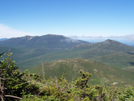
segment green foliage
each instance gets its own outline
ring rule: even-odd
[[[27,96],[20,101],[61,101],[59,99],[54,97],[55,96],[45,96],[41,97],[28,95],[29,96]]]
[[[118,96],[118,99],[121,101],[133,101],[134,99],[134,87],[130,86],[127,87],[127,88],[123,90],[121,95]]]
[[[81,69],[79,72],[79,73],[82,77],[77,79],[75,83],[76,86],[78,87],[85,88],[83,87],[88,87],[87,84],[89,77],[91,77],[91,74],[87,72],[84,73]]]
[[[0,67],[1,71],[1,77],[4,78],[5,78],[4,85],[7,89],[7,93],[9,94],[13,93],[12,90],[15,89],[17,89],[24,88],[22,87],[28,83],[22,78],[25,74],[25,71],[24,73],[20,73],[17,69],[18,67],[16,65],[14,60],[9,58],[11,57],[10,56],[13,54],[11,53],[12,54],[7,55],[9,54],[4,54],[8,57],[7,58],[3,58],[1,57],[3,60],[2,59]]]
[[[2,79],[2,86],[7,89],[4,89],[4,93],[7,95],[11,95],[15,96],[22,97],[23,94],[27,94],[29,91],[32,92],[32,90],[38,90],[34,88],[37,88],[33,85],[30,84],[32,83],[28,83],[28,81],[26,79],[26,72],[28,71],[26,71],[22,73],[18,71],[18,67],[16,65],[14,60],[12,59],[10,59],[10,58],[12,54],[13,53],[7,54],[4,53],[5,56],[6,54],[7,58],[2,58],[4,57],[0,56],[1,60],[0,63],[0,71],[1,75],[0,76]],[[12,98],[8,98],[7,96],[6,100],[15,100]],[[2,54],[0,54],[0,55],[4,55]]]
[[[63,74],[61,77],[62,78],[57,77],[53,78],[47,78],[49,79],[43,78],[40,81],[40,83],[37,78],[36,80],[37,82],[34,81],[34,84],[39,86],[39,91],[38,96],[34,96],[24,97],[25,98],[21,101],[31,101],[35,100],[40,101],[133,101],[134,97],[134,87],[130,86],[129,86],[126,88],[122,88],[114,86],[107,87],[109,86],[92,85],[87,82],[91,76],[91,74],[82,70],[80,70],[79,73],[81,76],[82,77],[78,77],[75,81],[69,82],[66,79],[66,77],[64,73]],[[43,84],[42,82],[43,79]]]
[[[3,58],[2,56],[3,54],[4,53],[0,54],[1,59],[0,64],[0,68],[1,78],[4,78],[2,82],[4,82],[4,87],[8,89],[6,89],[4,90],[5,94],[12,95],[19,97],[23,97],[21,101],[133,101],[134,99],[134,87],[130,86],[123,88],[112,85],[113,86],[99,85],[93,85],[89,83],[91,78],[93,77],[90,73],[86,72],[83,72],[85,71],[81,69],[78,73],[82,76],[80,77],[79,77],[74,81],[67,82],[69,81],[66,79],[66,75],[63,73],[61,77],[56,77],[56,75],[53,79],[52,77],[46,78],[46,76],[42,76],[35,73],[31,73],[27,74],[26,71],[22,73],[18,71],[18,67],[16,65],[14,60],[9,58],[13,54],[4,54],[8,57],[7,58]],[[6,98],[7,101],[14,101],[17,99],[11,98]],[[79,62],[83,63],[80,61],[79,61]],[[67,69],[66,69],[67,71],[69,70]],[[60,65],[63,66],[65,65]]]
[[[82,77],[81,78],[79,77],[74,83],[74,84],[76,88],[75,90],[76,94],[78,94],[81,100],[82,99],[84,100],[82,101],[87,101],[85,100],[89,99],[89,101],[94,99],[97,95],[97,90],[94,88],[90,88],[92,87],[88,84],[87,83],[90,76],[91,78],[91,74],[87,72],[82,72],[84,71],[80,70],[79,73]]]

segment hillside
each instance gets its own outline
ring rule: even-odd
[[[113,40],[106,40],[106,41],[98,43],[82,45],[78,45],[73,47],[73,48],[68,50],[64,50],[48,53],[41,55],[40,56],[27,59],[23,60],[20,62],[18,62],[19,67],[20,66],[24,65],[23,66],[33,67],[45,62],[51,62],[55,60],[63,59],[68,58],[77,58],[90,59],[96,61],[102,62],[109,65],[113,66],[117,66],[118,67],[123,68],[131,66],[132,65],[128,62],[133,62],[133,59],[134,47],[129,46]],[[127,55],[127,59],[126,57]],[[40,61],[37,61],[38,60]]]
[[[121,68],[127,68],[131,67],[132,68],[133,67],[134,69],[134,55],[132,54],[130,54],[126,52],[127,53],[121,52],[119,53],[117,53],[110,55],[103,56],[96,58],[96,61],[102,62],[108,65],[115,66],[117,66]]]
[[[133,84],[134,82],[133,80],[134,76],[134,75],[130,74],[130,73],[120,69],[119,68],[111,67],[102,63],[96,62],[90,60],[82,59],[64,59],[60,60],[54,61],[50,63],[44,63],[43,65],[46,77],[54,77],[56,76],[61,77],[62,73],[65,73],[68,80],[73,80],[77,78],[79,76],[78,71],[82,69],[84,71],[86,71],[92,74],[92,76],[90,80],[90,83],[95,84],[100,84],[104,83],[108,85],[114,84],[112,83],[114,82],[118,82],[118,85],[122,85]],[[30,69],[29,72],[33,73],[37,73],[42,75],[42,65],[40,65],[36,67]]]

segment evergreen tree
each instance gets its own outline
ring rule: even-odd
[[[7,54],[4,53],[0,54],[0,59],[1,57],[0,62],[0,91],[1,97],[0,95],[1,101],[7,100],[8,101],[12,100],[10,101],[12,101],[16,99],[21,99],[20,96],[21,98],[23,94],[21,93],[24,92],[22,93],[26,92],[29,87],[30,87],[30,83],[27,82],[24,77],[25,77],[26,72],[21,73],[21,72],[18,71],[18,67],[16,65],[14,60],[12,59],[10,59],[10,58],[12,54],[11,52],[10,54],[10,48],[8,54]],[[3,54],[7,56],[7,58],[3,58],[2,56]]]

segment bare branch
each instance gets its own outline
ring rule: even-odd
[[[10,95],[5,95],[5,97],[9,97],[14,98],[21,100],[22,98],[16,96]]]

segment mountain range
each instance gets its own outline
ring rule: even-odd
[[[75,40],[61,35],[57,35],[47,34],[49,35],[39,36],[27,36],[15,38],[13,38],[0,42],[0,46],[8,47],[19,48],[36,48],[40,49],[38,48],[54,49],[54,50],[57,49],[69,49],[76,45],[88,44],[87,43],[89,42],[79,40]]]
[[[55,60],[63,59],[68,58],[80,58],[93,60],[95,61],[104,63],[111,66],[116,66],[122,68],[124,68],[133,67],[134,55],[133,56],[134,51],[134,47],[128,46],[124,44],[120,43],[116,41],[110,40],[106,40],[106,41],[99,43],[90,44],[82,45],[78,45],[73,47],[73,48],[65,50],[55,51],[44,54],[37,57],[33,57],[29,59],[19,62],[19,65],[23,65],[30,67],[32,63],[32,67],[40,64],[46,62],[51,62]],[[38,60],[40,61],[37,61]]]
[[[89,44],[89,42],[79,40],[75,40],[61,35],[57,35],[47,34],[49,35],[39,36],[27,36],[15,38],[11,38],[7,40],[1,41],[0,44],[0,52],[3,53],[1,52],[6,52],[6,54],[8,50],[10,47],[12,54],[13,52],[13,56],[12,57],[16,60],[17,64],[22,67],[27,65],[27,62],[23,64],[25,65],[19,65],[20,64],[24,61],[30,60],[30,59],[44,55],[48,53],[54,52],[58,51],[71,49],[72,47],[76,45]],[[38,64],[38,63],[41,60],[37,61],[37,65],[36,62],[33,64],[32,62],[31,65],[28,65],[28,67],[33,67],[31,66],[39,65]]]
[[[17,38],[13,38],[5,40],[0,42],[0,53],[5,52],[7,53],[8,49],[11,48],[11,53],[12,51],[13,55],[12,57],[16,60],[17,65],[19,66],[22,71],[39,65],[43,63],[55,61],[54,60],[66,59],[75,58],[89,59],[97,62],[101,62],[106,64],[110,66],[114,66],[122,68],[129,71],[130,69],[127,68],[133,68],[134,66],[134,47],[129,46],[113,40],[107,39],[106,41],[102,42],[95,43],[91,43],[84,41],[71,39],[67,37],[61,35],[57,35],[47,34],[49,35],[39,36],[26,36]]]
[[[60,77],[64,71],[65,75],[66,73],[66,78],[70,81],[73,79],[75,79],[79,76],[77,72],[81,69],[89,72],[93,75],[90,81],[90,83],[95,84],[100,84],[104,83],[107,85],[112,85],[115,81],[119,86],[131,84],[132,86],[134,83],[133,79],[134,77],[134,47],[121,43],[117,41],[108,39],[102,42],[95,43],[91,43],[84,41],[71,39],[71,38],[60,35],[56,35],[48,34],[49,35],[37,36],[27,36],[15,38],[8,39],[1,41],[0,42],[0,53],[4,52],[8,54],[8,49],[10,48],[12,54],[11,58],[14,58],[18,67],[20,71],[25,71],[23,70],[29,69],[28,72],[37,73],[41,75],[42,75],[42,63],[43,65],[46,77],[52,76],[51,77],[57,76]]]

